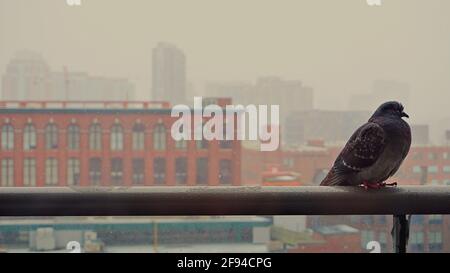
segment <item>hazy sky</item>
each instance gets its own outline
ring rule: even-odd
[[[406,106],[414,121],[426,122],[435,116],[450,116],[450,0],[383,0],[383,7],[369,7],[364,0],[118,0],[82,0],[81,7],[69,7],[64,0],[0,0],[0,73],[3,74],[6,64],[17,50],[29,49],[41,52],[54,71],[66,66],[72,71],[86,71],[93,75],[126,77],[135,83],[141,99],[149,99],[151,67],[151,50],[159,40],[176,44],[185,51],[188,59],[188,77],[196,89],[201,89],[206,81],[254,81],[258,76],[275,75],[288,79],[299,79],[316,90],[316,107],[331,109],[346,109],[350,94],[368,92],[374,79],[392,79],[409,83],[412,88],[411,104]]]

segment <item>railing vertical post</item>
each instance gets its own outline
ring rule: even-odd
[[[392,233],[391,231],[394,247],[395,254],[396,253],[406,253],[407,249],[407,245],[409,237],[409,230],[410,218],[409,216],[408,220],[406,215],[394,215],[393,218],[393,222]]]

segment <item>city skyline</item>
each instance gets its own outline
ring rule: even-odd
[[[160,0],[127,2],[116,0],[85,1],[81,7],[70,7],[62,1],[18,1],[0,0],[0,36],[2,43],[0,50],[0,67],[4,69],[6,63],[14,51],[27,47],[42,52],[53,68],[70,65],[69,69],[85,71],[110,77],[125,77],[136,83],[139,98],[148,99],[150,87],[149,71],[150,51],[158,41],[169,41],[179,46],[189,57],[188,78],[197,90],[201,90],[207,81],[244,81],[266,75],[280,76],[287,79],[300,79],[313,86],[317,94],[315,108],[334,110],[346,110],[350,95],[369,92],[373,81],[379,79],[397,80],[411,85],[411,101],[408,106],[414,123],[423,123],[431,119],[448,117],[445,107],[445,99],[433,99],[446,97],[450,86],[450,81],[447,76],[450,70],[450,40],[445,30],[450,21],[445,12],[450,6],[447,1],[408,1],[404,0],[384,3],[382,7],[372,8],[363,1],[351,1],[340,3],[325,1],[295,1],[280,5],[275,1],[248,1],[239,4],[232,2],[209,3],[203,0],[169,3]],[[259,10],[248,21],[248,16],[257,5]],[[102,20],[98,20],[98,14],[102,14]],[[402,20],[397,19],[401,12]]]

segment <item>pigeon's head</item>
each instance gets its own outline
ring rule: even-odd
[[[384,103],[380,106],[378,108],[375,112],[372,117],[391,117],[402,118],[404,117],[409,118],[409,115],[404,112],[404,108],[402,104],[398,102],[394,101],[390,101]]]

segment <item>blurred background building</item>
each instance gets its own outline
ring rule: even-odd
[[[133,84],[126,79],[101,77],[94,77],[84,72],[74,72],[65,67],[60,71],[52,71],[48,64],[40,54],[30,51],[20,51],[11,59],[2,78],[2,99],[12,101],[30,101],[34,100],[38,101],[55,100],[65,101],[69,100],[82,101],[126,101],[135,99],[135,89]]]

